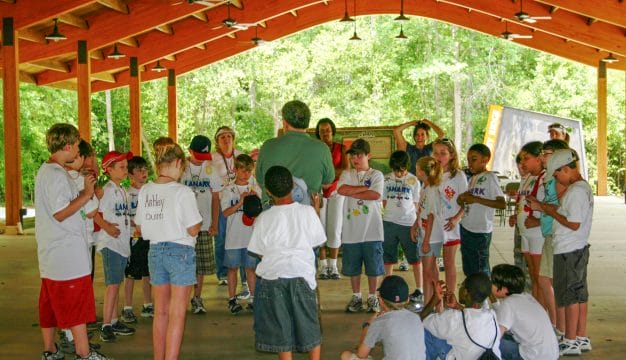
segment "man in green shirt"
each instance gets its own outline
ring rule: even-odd
[[[259,184],[263,186],[265,173],[271,166],[280,165],[289,169],[293,176],[302,179],[307,185],[308,195],[321,192],[321,185],[330,184],[334,179],[335,173],[329,149],[324,143],[311,137],[306,133],[309,123],[311,114],[307,105],[299,100],[294,100],[284,104],[282,111],[284,136],[266,140],[260,150],[256,168],[256,178]],[[263,193],[263,199],[267,200],[267,195]]]

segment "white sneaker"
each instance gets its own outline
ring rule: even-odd
[[[592,350],[592,348],[590,340],[588,337],[578,337],[577,335],[576,341],[582,353],[583,352],[587,352]]]
[[[564,340],[559,346],[560,355],[563,356],[576,356],[581,355],[581,350],[577,340],[564,339]]]

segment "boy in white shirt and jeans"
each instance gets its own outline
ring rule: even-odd
[[[315,289],[317,285],[315,277],[316,273],[314,249],[326,241],[325,231],[314,207],[293,202],[291,195],[293,184],[293,178],[289,170],[281,166],[272,166],[267,171],[264,178],[265,188],[273,200],[273,206],[267,210],[263,211],[255,221],[248,251],[261,258],[256,270],[257,282],[254,318],[255,343],[258,350],[263,351],[277,352],[280,358],[290,358],[293,350],[309,353],[309,359],[319,359],[321,352],[321,335]],[[319,197],[313,198],[319,202]]]
[[[343,216],[342,237],[343,254],[342,261],[342,274],[351,277],[352,297],[346,308],[346,312],[358,312],[362,310],[363,302],[360,287],[361,272],[364,263],[368,282],[369,293],[367,301],[367,312],[380,312],[380,306],[376,294],[378,278],[384,274],[383,251],[382,245],[384,237],[383,231],[381,199],[384,186],[384,177],[380,171],[370,168],[369,164],[370,154],[370,144],[363,139],[357,139],[351,145],[347,153],[354,168],[343,172],[338,182],[338,194],[345,196]]]

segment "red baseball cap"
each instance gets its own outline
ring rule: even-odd
[[[116,162],[118,162],[124,160],[128,160],[132,159],[134,155],[133,156],[133,152],[121,153],[117,151],[108,151],[110,152],[106,153],[102,160],[102,168],[105,170],[109,167]]]

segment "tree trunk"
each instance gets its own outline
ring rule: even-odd
[[[110,90],[105,90],[105,97],[106,119],[107,123],[108,143],[109,151],[115,150],[114,137],[113,125],[112,120],[112,111],[111,98],[111,94]]]
[[[461,138],[462,121],[461,117],[462,111],[462,100],[461,77],[458,72],[453,72],[453,91],[454,113],[454,142],[458,150],[462,148],[462,136]],[[456,28],[452,28],[452,36],[454,40],[454,55],[456,63],[459,63],[461,61],[460,56],[460,44],[458,40],[456,40],[457,32]]]

